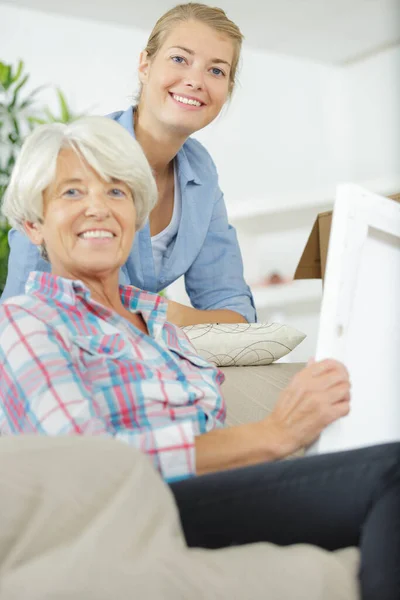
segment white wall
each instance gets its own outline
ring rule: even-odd
[[[0,45],[0,53],[2,61],[15,62],[19,57],[25,61],[27,70],[31,75],[30,84],[31,88],[46,83],[57,85],[64,91],[73,109],[102,114],[128,106],[136,84],[136,65],[139,53],[146,39],[146,34],[138,29],[57,16],[0,3],[0,20],[2,31]],[[46,97],[50,100],[53,96],[49,92]]]
[[[254,203],[275,207],[281,197],[295,193],[308,192],[312,189],[322,187],[337,176],[330,139],[330,118],[326,111],[330,101],[331,81],[336,69],[306,61],[245,49],[238,87],[230,105],[220,119],[198,135],[210,150],[217,163],[228,206],[247,206]]]
[[[348,144],[346,153],[350,167],[350,171],[352,179],[367,180],[397,180],[400,172],[400,46],[397,46],[343,70],[343,90],[348,117],[345,124]]]

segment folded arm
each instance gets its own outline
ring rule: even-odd
[[[219,190],[219,195],[215,203],[211,220],[208,231],[200,251],[195,261],[185,275],[185,285],[192,304],[197,313],[186,311],[183,317],[186,325],[199,323],[228,322],[253,322],[257,319],[251,292],[244,279],[242,258],[235,230],[228,221],[223,195]]]
[[[243,315],[234,311],[225,309],[205,310],[196,309],[168,299],[167,320],[180,327],[198,324],[217,323],[247,323],[247,321]]]

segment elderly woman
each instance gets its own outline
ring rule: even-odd
[[[52,273],[30,273],[25,295],[8,299],[0,308],[0,430],[2,434],[22,433],[99,435],[113,437],[148,454],[174,493],[188,544],[212,548],[265,540],[279,544],[312,543],[331,550],[359,544],[362,554],[360,577],[363,598],[397,599],[400,586],[400,444],[395,444],[292,461],[277,461],[314,440],[326,425],[349,412],[350,386],[346,368],[334,361],[314,362],[296,376],[281,396],[272,414],[258,423],[223,429],[225,408],[220,389],[222,374],[196,354],[183,333],[166,320],[166,302],[157,295],[118,285],[119,269],[128,257],[136,231],[144,222],[156,199],[156,187],[144,154],[129,134],[113,121],[93,116],[68,125],[54,124],[38,128],[24,144],[4,200],[4,214],[38,246],[51,263]]]

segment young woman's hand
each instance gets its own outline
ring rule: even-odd
[[[267,427],[266,435],[275,439],[277,457],[284,457],[312,443],[327,425],[348,414],[350,409],[350,390],[351,386],[348,372],[345,366],[336,360],[329,359],[318,362],[313,362],[294,376],[287,388],[282,392],[272,414],[261,422]]]

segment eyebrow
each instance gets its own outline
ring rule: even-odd
[[[81,183],[83,180],[79,178],[73,178],[69,179],[65,179],[59,182],[57,189],[58,189],[62,186],[72,184]]]
[[[84,180],[80,178],[69,178],[71,179],[67,179],[63,180],[58,184],[57,189],[62,186],[67,185],[73,184],[82,183]],[[122,184],[126,183],[125,182],[117,178],[111,176],[110,181],[111,183]]]
[[[195,53],[194,51],[188,48],[182,46],[176,45],[178,46],[173,46],[168,49],[172,49],[175,48],[180,49],[191,55],[194,55]],[[225,64],[231,67],[231,64],[227,61],[223,59],[215,58],[211,60],[212,63]]]

